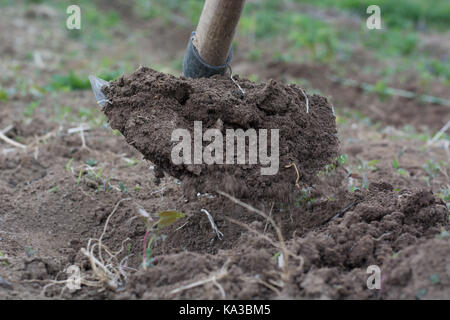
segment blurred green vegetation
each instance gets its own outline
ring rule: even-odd
[[[441,80],[450,84],[450,65],[445,57],[436,57],[435,53],[420,49],[421,32],[426,31],[437,32],[448,29],[450,18],[450,0],[432,0],[428,1],[418,0],[379,0],[375,3],[369,0],[260,0],[247,2],[239,26],[238,36],[250,39],[256,45],[249,50],[247,58],[253,61],[261,59],[271,47],[273,59],[289,62],[311,62],[328,63],[338,67],[340,62],[348,62],[354,58],[352,51],[355,47],[363,47],[381,61],[391,57],[395,61],[384,68],[369,71],[388,78],[395,74],[414,69],[426,84],[430,79]],[[141,17],[147,19],[162,18],[171,24],[185,21],[195,27],[201,12],[204,0],[136,0],[135,12]],[[327,14],[319,14],[326,9],[334,9],[344,15],[360,17],[360,27],[350,28],[346,25],[337,23],[328,18]],[[367,7],[372,4],[381,6],[382,30],[370,30],[366,29]],[[316,14],[304,13],[305,6]],[[279,41],[273,44],[273,40]],[[267,43],[272,44],[268,48]]]
[[[30,5],[43,4],[50,5],[56,8],[60,12],[66,12],[67,6],[75,4],[80,6],[82,18],[81,21],[81,30],[69,30],[65,28],[66,16],[61,16],[61,23],[66,31],[67,35],[70,39],[78,39],[82,43],[90,50],[95,50],[99,43],[111,43],[114,39],[112,31],[115,28],[120,25],[120,13],[113,9],[109,9],[105,1],[101,7],[102,1],[78,0],[75,3],[70,0],[25,0],[25,5],[30,6]],[[1,0],[5,2],[10,0]]]
[[[48,91],[63,91],[80,90],[89,89],[91,86],[87,75],[77,75],[73,70],[69,70],[68,74],[61,75],[57,74],[53,75],[53,79],[51,83],[44,88]],[[108,72],[103,72],[97,76],[106,81],[110,81],[118,77],[124,73],[118,70]]]
[[[378,5],[381,9],[381,13],[385,23],[391,28],[423,28],[428,27],[446,30],[449,26],[450,12],[450,1],[446,0],[378,0],[376,1],[370,0],[294,0],[300,3],[307,3],[329,8],[336,8],[348,10],[360,15],[364,15],[368,6],[373,5]]]
[[[380,0],[376,1],[366,0],[248,0],[240,24],[234,47],[245,46],[245,50],[240,51],[251,61],[270,60],[299,63],[313,63],[327,64],[337,73],[345,75],[349,66],[358,56],[357,49],[362,48],[376,62],[360,66],[363,72],[373,75],[387,83],[395,76],[412,71],[416,72],[423,88],[428,88],[434,80],[450,84],[450,66],[447,56],[422,45],[427,33],[436,33],[448,29],[450,18],[450,0]],[[123,17],[121,7],[127,7],[138,18],[145,20],[161,19],[171,28],[181,27],[195,29],[205,0],[132,0],[98,1],[80,0],[76,2],[82,9],[82,30],[69,30],[65,29],[69,38],[79,42],[89,50],[96,50],[99,45],[116,41],[115,32],[120,29],[124,34],[128,34],[127,24],[122,22]],[[54,75],[46,90],[73,90],[89,88],[88,76],[81,71],[68,71],[67,73]],[[366,29],[367,7],[372,4],[381,6],[382,30],[370,30]],[[44,3],[55,7],[63,13],[69,4],[73,4],[71,0],[24,0],[25,5]],[[114,70],[108,74],[100,74],[108,80],[119,74],[125,70],[111,65],[101,67],[100,71]],[[179,70],[181,66],[181,59],[173,62],[170,67]],[[7,100],[7,94],[0,89],[0,99]],[[1,0],[2,5],[15,4],[12,0]],[[347,18],[352,24],[339,22],[339,17]],[[65,15],[61,16],[61,24],[65,23]]]

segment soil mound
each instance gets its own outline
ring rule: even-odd
[[[202,79],[179,78],[142,67],[130,75],[122,77],[102,89],[110,102],[104,109],[112,128],[120,131],[129,143],[142,153],[145,157],[166,172],[182,181],[186,194],[192,196],[198,193],[213,192],[220,189],[241,198],[270,198],[287,200],[301,184],[309,184],[314,180],[316,172],[332,161],[338,150],[338,140],[334,113],[326,98],[317,95],[307,96],[303,90],[294,85],[285,85],[272,80],[267,83],[256,84],[247,79],[235,78],[245,92],[244,94],[229,77],[218,76]],[[208,145],[222,145],[224,163],[231,150],[227,145],[227,129],[241,129],[247,134],[249,129],[254,129],[258,136],[258,140],[245,139],[245,163],[238,161],[239,147],[230,158],[232,164],[223,164],[218,161],[213,164],[174,164],[171,157],[172,150],[180,141],[172,141],[172,133],[177,129],[185,129],[191,134],[191,155],[183,149],[178,155],[185,156],[192,160],[195,152],[194,140],[196,136],[194,130],[196,121],[200,121],[202,136],[209,129],[218,129],[223,137],[214,136],[207,141],[201,141],[204,151]],[[279,150],[279,163],[262,163],[261,151],[271,158]],[[262,136],[260,129],[267,129],[267,150],[262,150],[264,145],[260,140]],[[258,150],[257,163],[249,161],[249,150]],[[262,169],[270,166],[278,170],[272,175],[262,175]],[[276,148],[276,134],[272,129],[279,129],[279,148]],[[215,151],[210,153],[213,157],[220,155]]]

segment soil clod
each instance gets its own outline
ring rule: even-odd
[[[338,149],[338,141],[335,120],[331,107],[325,98],[317,95],[308,96],[294,85],[285,85],[273,80],[267,83],[256,84],[247,79],[235,79],[245,91],[246,95],[239,94],[236,86],[229,77],[215,76],[211,78],[193,79],[179,78],[142,67],[129,76],[123,76],[103,89],[110,103],[105,106],[104,111],[109,119],[112,128],[120,131],[125,137],[128,143],[132,145],[151,161],[173,176],[183,181],[185,188],[191,194],[211,192],[221,189],[240,198],[265,199],[288,199],[299,187],[299,181],[303,186],[312,183],[316,173],[336,156]],[[267,153],[279,151],[279,161],[268,155],[272,161],[269,165],[277,168],[274,175],[263,175],[261,169],[269,166],[260,162],[261,143],[256,144],[259,148],[258,160],[256,164],[249,161],[249,151],[252,147],[250,138],[245,140],[245,165],[238,161],[239,148],[232,154],[232,164],[215,164],[209,165],[203,163],[187,164],[174,164],[171,157],[175,142],[171,141],[172,133],[177,129],[185,129],[191,134],[194,153],[195,127],[194,122],[201,122],[201,131],[203,136],[208,129],[218,129],[222,135],[223,157],[223,163],[229,151],[225,137],[230,129],[255,130],[261,139],[261,129],[267,129]],[[300,173],[293,174],[293,170],[285,169],[294,162]],[[273,129],[279,130],[279,148],[276,148],[276,139]],[[203,151],[210,143],[203,140]]]

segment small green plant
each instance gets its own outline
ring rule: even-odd
[[[426,182],[428,186],[430,186],[433,179],[437,177],[440,172],[440,167],[438,164],[431,160],[427,160],[427,162],[423,165],[423,169],[424,169],[427,175],[422,178],[426,181]]]
[[[314,203],[316,199],[313,196],[312,198],[311,192],[312,188],[310,187],[305,188],[301,189],[301,193],[299,198],[298,201],[295,202],[295,206],[299,208],[300,204],[305,205],[310,205]]]
[[[343,155],[338,156],[336,159],[339,165],[343,165],[347,163],[348,161],[348,156],[347,154],[343,154]]]
[[[72,158],[66,163],[65,168],[66,172],[70,172],[71,170],[71,166],[74,159]]]
[[[146,211],[140,208],[138,210],[139,215],[143,220],[145,224],[146,228],[146,232],[144,236],[143,244],[142,265],[145,270],[149,267],[154,265],[155,260],[152,256],[156,245],[158,241],[164,241],[166,238],[166,236],[160,233],[162,229],[167,227],[173,224],[177,221],[185,216],[184,214],[177,211],[166,211],[158,213],[156,223],[154,218]]]
[[[426,164],[423,165],[423,167],[426,172],[431,179],[435,178],[439,173],[440,171],[440,167],[438,164],[431,160],[427,160]]]
[[[440,283],[440,279],[438,275],[435,273],[436,274],[432,274],[430,277],[430,281],[432,285],[435,285]]]
[[[333,175],[335,171],[339,166],[343,166],[344,165],[348,162],[348,158],[347,154],[342,154],[344,155],[339,155],[338,157],[334,158],[333,162],[329,164],[324,167],[324,170],[319,171],[317,174],[318,177],[329,176]]]
[[[0,261],[1,261],[3,265],[7,265],[7,260],[6,262],[7,257],[0,249]]]
[[[120,191],[123,193],[127,193],[128,192],[128,188],[124,185],[122,181],[120,181],[119,184]]]
[[[129,167],[132,167],[138,164],[139,164],[140,161],[132,157],[133,158],[128,159],[127,157],[125,160],[125,161]]]
[[[442,188],[437,194],[437,196],[443,200],[446,203],[447,207],[449,210],[450,212],[450,188],[448,185],[446,188]]]
[[[280,257],[281,253],[281,251],[277,251],[279,252],[276,252],[272,258],[274,262],[277,262],[279,257]]]
[[[406,169],[400,168],[399,160],[396,158],[394,158],[392,162],[392,167],[396,170],[397,174],[402,175],[400,176],[405,176],[409,173],[405,170]]]
[[[0,101],[6,102],[8,99],[8,95],[6,91],[7,90],[2,89],[1,87],[0,90]]]
[[[398,169],[399,167],[399,162],[397,158],[394,158],[392,162],[392,166],[394,169]]]
[[[77,185],[79,185],[80,184],[83,172],[82,168],[81,170],[80,168],[79,174],[77,180]]]
[[[59,187],[57,186],[55,186],[48,190],[49,193],[57,193],[59,191]]]
[[[86,160],[86,164],[92,167],[96,166],[98,163],[98,161],[92,158],[90,158]]]
[[[373,90],[378,96],[379,100],[382,102],[386,100],[389,96],[387,93],[387,85],[385,81],[380,80],[374,85]]]
[[[116,129],[115,128],[112,132],[114,136],[121,136],[122,135],[120,131]]]
[[[375,165],[379,163],[381,161],[379,160],[374,160],[366,161],[362,160],[360,164],[358,165],[357,169],[362,172],[367,171],[374,171],[378,169]]]
[[[427,293],[427,289],[423,288],[419,290],[416,294],[416,298],[419,299],[423,298]]]
[[[39,101],[33,101],[27,106],[24,112],[24,116],[27,117],[32,117],[36,108],[40,105]]]
[[[31,247],[25,247],[25,253],[27,257],[31,257],[36,254],[38,253],[38,249],[34,249]]]

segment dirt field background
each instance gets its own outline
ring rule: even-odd
[[[415,20],[406,15],[417,1],[409,1],[399,24],[376,36],[364,30],[366,20],[351,7],[326,7],[327,1],[249,1],[236,39],[233,72],[258,83],[274,80],[300,85],[307,93],[324,95],[335,109],[341,155],[320,171],[315,182],[299,191],[293,203],[241,199],[270,216],[281,231],[283,243],[269,220],[215,192],[185,197],[181,181],[160,172],[128,143],[118,130],[112,130],[97,105],[86,77],[91,73],[109,81],[142,65],[179,76],[186,43],[201,8],[201,1],[170,2],[152,1],[81,1],[82,23],[81,31],[65,29],[65,1],[1,1],[0,6],[0,130],[6,139],[0,140],[0,299],[427,299],[450,298],[449,135],[443,131],[436,135],[450,120],[448,54],[450,35],[439,23],[440,16],[433,11]],[[162,231],[149,248],[142,209],[154,220],[160,212],[175,211],[186,215]],[[106,267],[117,272],[117,279],[92,268],[92,262],[80,251],[101,238]],[[377,264],[382,272],[382,290],[368,290],[366,268]],[[83,280],[80,290],[69,290],[66,285],[71,265],[79,266]],[[262,23],[277,18],[292,23],[277,30]],[[202,208],[210,213],[224,238],[219,240]]]

